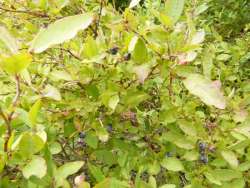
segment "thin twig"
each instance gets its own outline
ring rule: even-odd
[[[21,95],[20,81],[20,77],[17,75],[15,75],[16,83],[16,94],[13,100],[13,101],[12,105],[13,109],[15,109],[18,103],[20,95]],[[12,119],[13,113],[14,115],[15,110],[14,110],[13,110],[8,117],[8,120],[11,121]]]
[[[94,37],[96,38],[98,35],[98,29],[100,24],[102,11],[103,7],[104,0],[100,0],[100,7],[97,20],[96,23],[96,27],[94,31]]]
[[[170,70],[169,75],[169,88],[168,86],[170,101],[172,99],[173,93],[173,75],[172,70]]]
[[[7,129],[7,134],[6,139],[4,145],[4,151],[7,152],[8,150],[8,142],[11,135],[12,129],[11,131],[11,126],[10,122],[8,118],[4,113],[0,107],[0,115],[3,119],[6,125]]]
[[[80,61],[82,61],[82,58],[78,56],[78,55],[73,53],[72,51],[68,49],[60,48],[60,50],[67,52],[76,59]]]
[[[48,19],[49,15],[43,13],[37,12],[33,12],[25,10],[23,10],[9,9],[4,7],[0,7],[0,9],[7,12],[20,13],[27,14],[38,17],[47,17]]]

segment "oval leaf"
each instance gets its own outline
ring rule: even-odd
[[[27,53],[20,53],[9,57],[1,57],[0,62],[0,68],[1,68],[9,74],[13,75],[19,73],[23,70],[28,67],[32,60],[31,55]]]
[[[231,167],[234,168],[238,167],[239,163],[237,158],[235,154],[233,153],[235,152],[229,151],[223,150],[225,151],[221,151],[221,153],[222,157],[226,160]]]
[[[37,116],[39,111],[41,107],[41,101],[40,99],[35,102],[35,103],[31,108],[29,112],[29,118],[31,122],[32,125],[35,125],[37,120]]]
[[[202,101],[208,105],[212,105],[220,109],[225,109],[226,105],[226,101],[225,98],[221,92],[219,88],[214,86],[213,82],[201,75],[197,74],[189,74],[186,79],[183,81],[185,86],[190,92],[191,93],[199,97]]]
[[[171,18],[172,23],[173,23],[177,22],[181,15],[182,14],[185,2],[185,0],[168,0],[166,3],[166,11],[167,15]]]
[[[57,174],[59,178],[67,178],[68,176],[73,174],[77,172],[84,164],[84,162],[82,161],[76,161],[74,162],[69,162],[61,166],[57,169]]]
[[[50,98],[56,100],[56,101],[60,101],[61,99],[61,95],[57,88],[53,87],[55,86],[47,85],[43,91],[43,93],[42,91],[44,97]]]
[[[22,169],[23,176],[27,179],[28,179],[32,176],[37,176],[35,177],[41,178],[45,176],[47,171],[47,167],[46,162],[42,157],[34,156],[30,162]]]
[[[79,30],[83,30],[85,29],[92,23],[93,19],[92,14],[88,13],[84,13],[86,14],[82,14],[73,16],[69,16],[59,20],[49,25],[47,29],[44,29],[39,32],[32,42],[32,43],[29,50],[35,53],[40,53],[42,52],[53,45],[62,43],[66,41],[67,40],[71,39],[76,35]]]
[[[13,54],[17,53],[18,52],[18,48],[19,48],[16,40],[14,39],[16,38],[13,38],[6,28],[2,26],[0,26],[0,40],[3,41],[3,42]]]
[[[172,158],[164,158],[164,159],[161,164],[162,166],[168,170],[173,171],[180,171],[184,170],[184,168],[180,160],[179,160],[175,158],[171,157]]]

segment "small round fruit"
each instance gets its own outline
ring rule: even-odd
[[[79,135],[79,137],[83,139],[84,137],[85,139],[86,133],[84,132],[80,132]]]
[[[201,155],[200,157],[200,161],[205,164],[209,163],[208,162],[208,157],[205,155]]]
[[[131,58],[131,54],[130,53],[126,53],[123,58],[124,58],[125,61],[129,61]]]
[[[106,128],[109,133],[111,133],[113,130],[112,124],[108,124]]]
[[[207,144],[203,142],[199,142],[199,147],[200,151],[204,151],[206,149],[207,145]]]
[[[119,48],[118,47],[114,47],[110,49],[109,48],[109,52],[113,55],[116,55],[118,52]]]

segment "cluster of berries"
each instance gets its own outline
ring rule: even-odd
[[[119,47],[114,47],[108,50],[108,52],[112,55],[116,55],[118,53],[119,49]],[[126,53],[123,57],[123,58],[125,61],[129,61],[131,57],[131,54],[130,53]]]
[[[207,164],[208,162],[208,157],[206,153],[207,144],[203,142],[199,142],[199,146],[200,160],[202,163]]]

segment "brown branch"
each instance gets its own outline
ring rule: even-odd
[[[78,56],[78,55],[73,53],[73,52],[68,49],[61,48],[61,50],[67,52],[76,59],[80,61],[82,61],[82,58]]]
[[[6,124],[7,128],[7,134],[4,145],[4,151],[7,152],[8,152],[8,143],[12,133],[11,127],[11,123],[13,115],[15,111],[15,109],[18,103],[19,98],[21,93],[20,84],[20,79],[18,75],[15,75],[16,83],[16,94],[13,100],[12,106],[13,108],[12,112],[7,116],[6,117],[1,109],[0,113]]]
[[[173,93],[173,75],[172,70],[170,70],[169,75],[169,88],[168,86],[170,101],[172,99]]]
[[[20,81],[20,77],[17,75],[15,75],[16,83],[16,94],[13,100],[13,103],[12,104],[13,110],[8,117],[8,120],[11,121],[14,113],[15,111],[15,109],[18,103],[20,95],[21,95]]]
[[[8,142],[11,135],[12,129],[11,131],[11,126],[10,122],[8,118],[4,113],[0,107],[0,115],[4,121],[6,125],[7,129],[7,134],[6,139],[4,145],[4,151],[7,152],[8,150]]]
[[[103,7],[104,0],[100,0],[100,7],[97,20],[96,22],[96,26],[94,32],[94,37],[96,38],[98,35],[98,29],[100,24],[102,11]]]
[[[1,10],[8,12],[19,13],[27,14],[38,17],[44,17],[48,18],[50,16],[44,13],[36,12],[35,12],[24,10],[9,9],[4,7],[0,7],[0,11]]]

